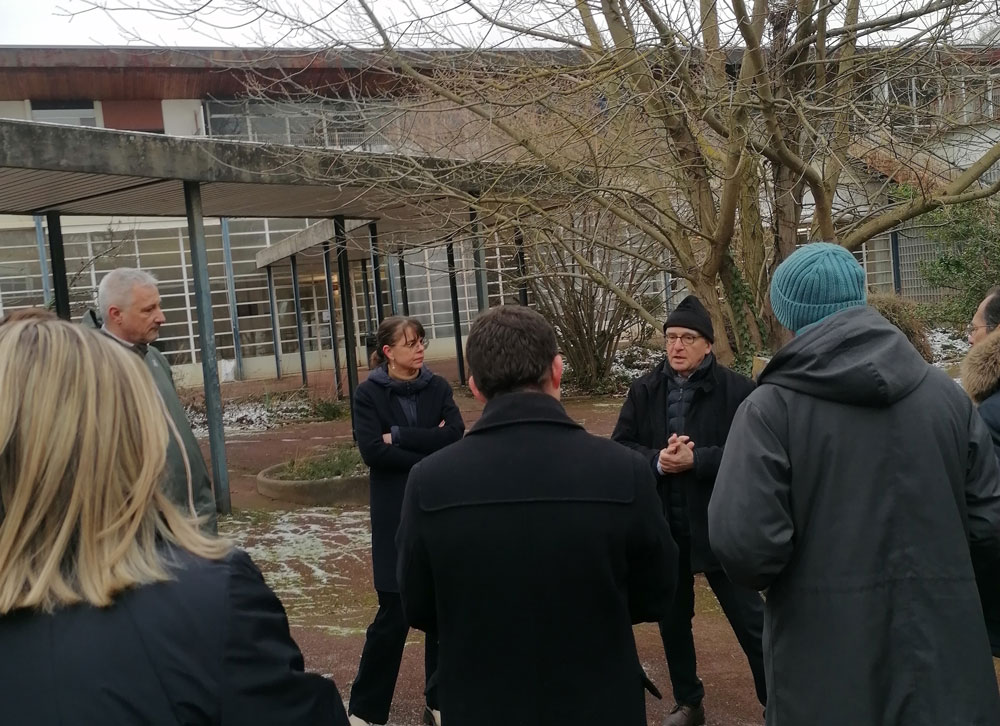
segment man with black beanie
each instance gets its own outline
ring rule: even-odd
[[[728,432],[738,407],[754,388],[753,382],[717,363],[712,352],[714,333],[710,314],[693,294],[683,299],[664,324],[666,359],[651,372],[633,382],[611,438],[644,455],[657,478],[658,492],[679,551],[678,587],[667,616],[659,623],[676,704],[663,726],[699,726],[705,723],[703,685],[698,677],[692,627],[694,612],[694,573],[704,573],[748,658],[760,703],[766,702],[762,645],[763,603],[757,591],[730,583],[709,546],[707,512]]]

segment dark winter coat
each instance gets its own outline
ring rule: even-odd
[[[442,721],[452,726],[646,726],[642,669],[635,648],[631,623],[659,620],[665,613],[676,583],[677,552],[658,502],[646,461],[606,439],[591,435],[569,418],[558,401],[543,393],[524,392],[501,395],[490,401],[465,439],[420,463],[411,471],[399,534],[401,595],[408,620],[416,628],[439,633],[438,679]]]
[[[191,495],[189,499],[188,478],[181,449],[173,432],[169,432],[165,470],[163,476],[163,489],[169,499],[183,512],[190,513],[192,498],[196,514],[204,519],[203,529],[215,533],[217,528],[216,519],[216,502],[211,479],[198,442],[193,433],[184,408],[176,391],[170,366],[163,354],[153,346],[129,347],[102,329],[102,323],[95,310],[89,310],[83,315],[82,324],[99,330],[114,342],[136,352],[145,362],[167,411],[177,430],[184,448],[191,474]]]
[[[667,443],[670,433],[667,420],[668,375],[673,376],[666,359],[649,373],[636,380],[631,386],[612,435],[612,439],[640,453],[655,476],[664,511],[668,511],[670,504],[670,487],[683,487],[691,541],[691,566],[694,573],[720,569],[709,545],[707,519],[707,510],[731,422],[739,406],[754,388],[753,382],[717,363],[713,357],[706,370],[692,385],[696,391],[686,411],[684,433],[694,442],[695,465],[693,469],[677,474],[660,475],[657,470],[658,453]]]
[[[995,331],[971,349],[963,362],[961,372],[963,386],[978,407],[978,412],[989,430],[996,455],[1000,460],[1000,331]],[[993,655],[1000,658],[1000,569],[991,570],[988,564],[977,558],[974,562],[989,633]]]
[[[120,593],[110,607],[72,606],[50,615],[25,609],[0,617],[0,687],[4,726],[314,726],[347,726],[347,717],[335,684],[327,678],[303,672],[303,657],[291,637],[284,609],[246,553],[236,550],[220,561],[208,561],[186,553],[176,554],[175,580],[136,588]]]
[[[355,392],[354,423],[355,435],[361,456],[370,469],[370,504],[374,582],[377,591],[399,592],[396,577],[397,556],[395,542],[407,477],[411,468],[426,456],[460,439],[466,426],[454,401],[451,386],[441,377],[433,374],[425,367],[421,373],[425,380],[412,387],[419,390],[394,392],[384,366],[373,370],[368,379],[360,384]],[[399,398],[408,394],[416,399],[416,425],[410,425]],[[387,433],[394,434],[394,444],[385,444],[382,436]]]
[[[731,581],[766,591],[764,648],[768,688],[768,726],[927,725],[996,726],[1000,721],[1000,702],[970,551],[994,566],[1000,561],[1000,478],[989,435],[969,399],[945,373],[927,364],[898,330],[870,307],[858,307],[837,313],[803,332],[774,356],[734,421],[709,511],[711,543]]]

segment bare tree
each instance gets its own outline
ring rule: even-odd
[[[502,194],[471,195],[441,184],[438,195],[481,207],[499,229],[521,224],[558,229],[567,204],[617,218],[623,234],[640,234],[660,249],[623,244],[624,237],[592,236],[593,244],[642,262],[649,275],[668,269],[704,300],[718,329],[728,329],[739,352],[761,347],[778,335],[766,292],[770,271],[801,242],[821,238],[856,250],[877,235],[937,207],[993,195],[1000,185],[979,180],[1000,158],[1000,135],[992,133],[1000,101],[987,48],[962,44],[993,17],[993,7],[968,0],[768,0],[657,4],[644,0],[462,0],[450,6],[376,4],[368,0],[345,0],[334,12],[270,0],[227,0],[207,5],[186,0],[137,0],[139,6],[213,31],[221,8],[231,17],[254,18],[263,40],[306,45],[362,58],[370,71],[395,80],[384,97],[376,131],[402,151],[508,164],[514,179],[525,165],[545,172],[530,184],[508,186]],[[580,270],[650,322],[654,318],[629,289],[615,282],[555,233],[540,237],[574,260]],[[734,354],[727,336],[718,336],[717,351],[724,361]],[[270,76],[256,89],[262,97],[274,97],[276,85]]]

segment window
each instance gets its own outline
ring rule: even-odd
[[[319,102],[300,103],[248,101],[244,100],[212,101],[207,104],[209,134],[213,137],[261,142],[336,148],[348,150],[389,151],[391,146],[381,132],[388,116],[386,108],[375,102],[363,103],[348,99],[337,99]]]
[[[84,102],[80,101],[72,102],[58,102],[32,101],[32,120],[42,122],[79,126],[98,127],[97,116],[93,102]]]

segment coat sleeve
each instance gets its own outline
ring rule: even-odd
[[[978,411],[985,424],[990,436],[996,457],[1000,460],[1000,403],[995,404],[991,399],[979,406]]]
[[[994,451],[995,441],[978,413],[974,410],[970,417],[970,438],[965,489],[965,500],[970,551],[993,655],[1000,658],[1000,472]]]
[[[695,440],[695,458],[694,471],[698,479],[712,481],[717,477],[724,452],[724,445],[706,446],[699,446]],[[726,398],[726,415],[730,415],[754,390],[756,384],[734,373],[732,375],[737,377],[732,385],[734,389],[734,396]]]
[[[629,535],[629,565],[628,584],[629,606],[632,622],[658,622],[666,616],[676,588],[678,572],[678,550],[662,511],[662,505],[656,490],[655,479],[641,460],[636,457],[634,476],[636,495],[633,507],[634,516]]]
[[[629,391],[620,413],[611,437],[615,441],[641,454],[649,464],[652,472],[658,474],[656,467],[660,449],[651,447],[640,441],[639,428],[640,407],[637,403],[638,396],[636,388],[633,384]]]
[[[359,386],[355,393],[354,418],[354,427],[358,448],[364,462],[371,468],[406,471],[423,458],[423,454],[385,443],[381,437],[390,431],[382,425],[374,402],[364,386]]]
[[[444,421],[444,426],[436,426],[432,428],[402,426],[398,427],[398,446],[405,449],[427,455],[459,440],[464,433],[465,425],[460,412],[454,401],[452,389],[448,384],[444,383],[446,390],[439,417],[439,421]]]
[[[419,496],[421,469],[419,465],[411,470],[406,486],[399,528],[396,533],[397,561],[397,580],[406,619],[410,626],[426,632],[436,632],[436,610],[433,577],[426,546],[421,535],[423,514],[419,506]]]
[[[348,726],[347,716],[335,683],[331,679],[305,672],[302,654],[292,638],[284,609],[246,553],[235,550],[230,557],[229,608],[223,658],[223,681],[221,697],[221,726],[311,726],[315,725]]]
[[[780,573],[792,556],[794,527],[791,514],[790,495],[791,468],[785,445],[753,401],[747,401],[737,410],[708,509],[709,538],[711,547],[730,579],[735,583],[761,590],[766,589]]]
[[[722,459],[724,450],[723,446],[702,446],[700,447],[696,445],[694,451],[694,469],[696,477],[702,480],[713,481],[717,476]]]

